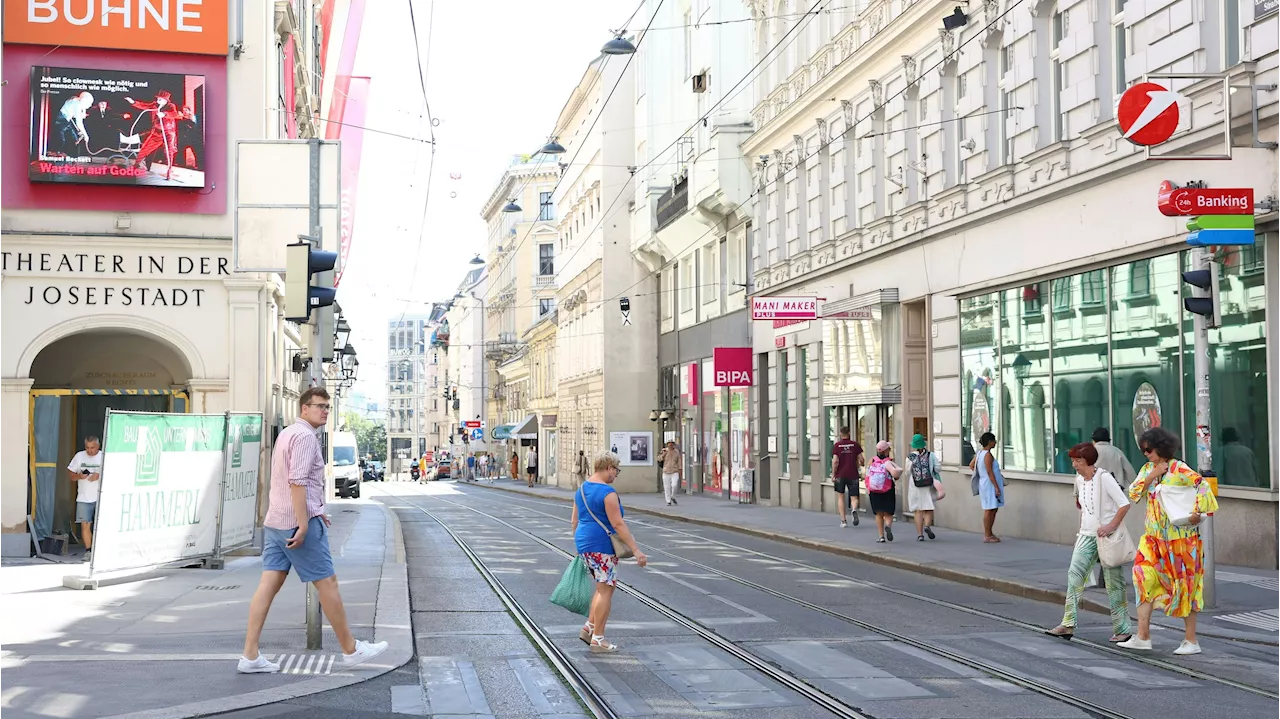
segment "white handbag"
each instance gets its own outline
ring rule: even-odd
[[[1136,556],[1136,547],[1125,526],[1121,524],[1113,534],[1105,537],[1099,536],[1097,542],[1099,561],[1105,567],[1109,568],[1121,566],[1134,560]]]
[[[1195,508],[1198,489],[1194,486],[1176,486],[1162,483],[1157,490],[1157,498],[1170,524],[1181,527],[1191,526],[1190,520]]]

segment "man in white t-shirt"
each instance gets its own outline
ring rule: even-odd
[[[96,509],[100,486],[99,482],[103,459],[99,438],[95,436],[87,436],[84,442],[85,449],[76,454],[67,468],[71,480],[77,483],[76,512],[75,521],[81,524],[82,536],[86,549],[85,562],[91,558],[92,548],[92,525],[96,517]]]

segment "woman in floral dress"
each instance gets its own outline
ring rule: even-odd
[[[1168,617],[1183,617],[1185,624],[1185,639],[1174,653],[1180,655],[1199,654],[1201,650],[1196,637],[1196,615],[1203,605],[1203,546],[1199,531],[1203,516],[1210,515],[1219,508],[1208,481],[1183,462],[1173,458],[1182,445],[1177,435],[1161,428],[1152,428],[1142,433],[1138,444],[1148,460],[1129,489],[1129,498],[1135,502],[1147,499],[1145,527],[1134,562],[1132,576],[1139,603],[1137,633],[1119,647],[1151,651],[1150,622],[1154,608],[1162,609]],[[1164,486],[1195,487],[1196,493],[1195,505],[1188,526],[1178,526],[1171,523],[1159,499],[1159,488]]]

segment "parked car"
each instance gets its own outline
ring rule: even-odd
[[[332,457],[334,484],[335,490],[338,497],[359,498],[362,474],[358,462],[358,453],[356,439],[352,432],[340,432],[333,433],[332,446]]]
[[[434,479],[445,479],[452,478],[451,469],[451,463],[448,461],[442,461],[437,464]]]

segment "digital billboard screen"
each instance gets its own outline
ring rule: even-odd
[[[28,176],[31,181],[42,182],[205,188],[205,76],[121,70],[95,70],[41,66],[31,68],[31,141]]]

